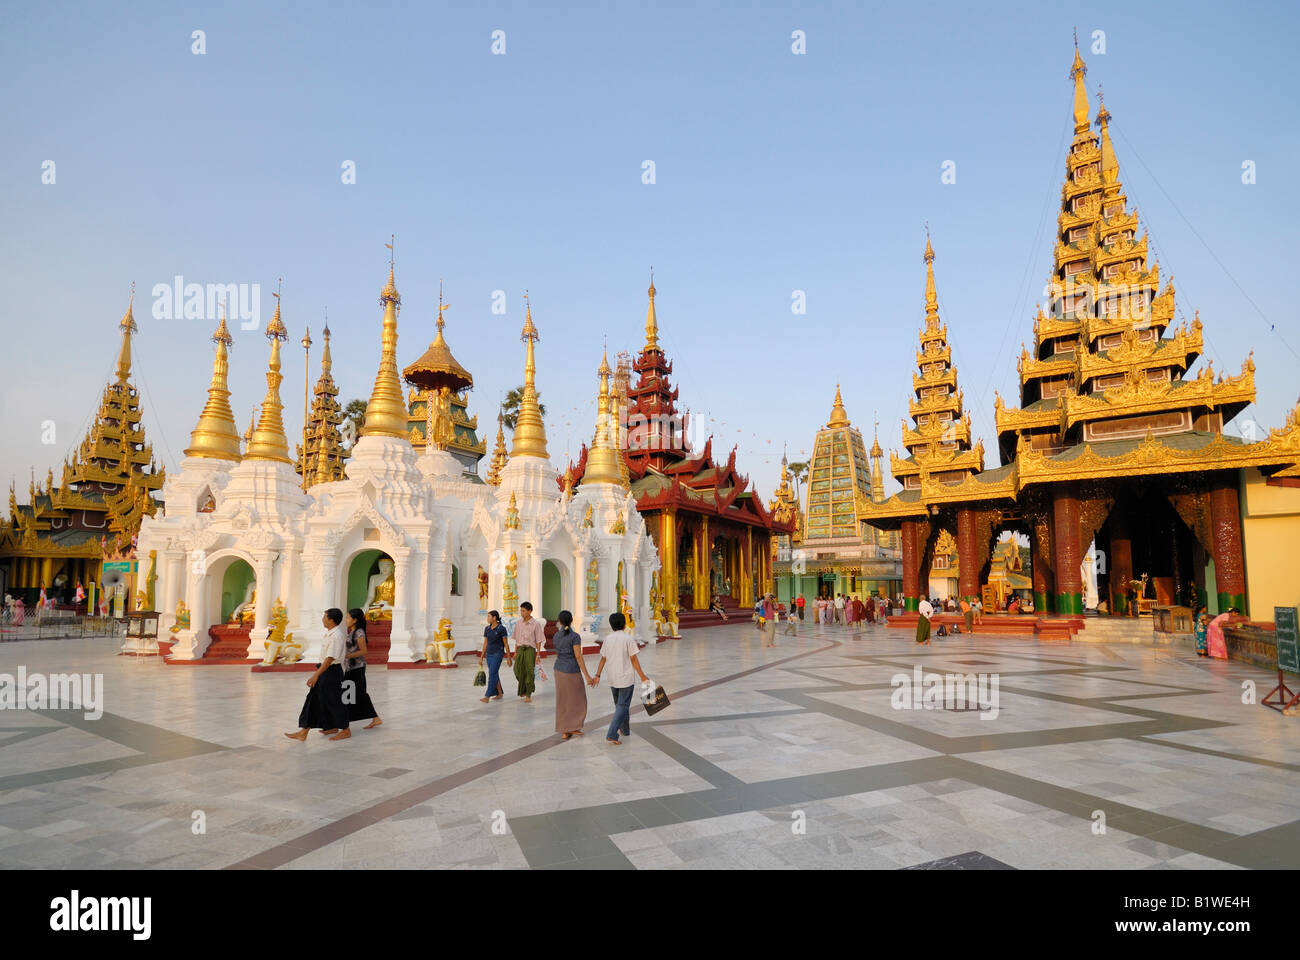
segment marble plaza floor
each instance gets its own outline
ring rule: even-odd
[[[368,686],[386,724],[340,743],[288,741],[305,691],[303,674],[252,674],[244,667],[182,667],[118,656],[107,638],[0,643],[0,671],[103,673],[104,715],[87,720],[80,711],[0,710],[0,866],[7,868],[880,868],[1256,868],[1300,865],[1300,762],[1296,721],[1242,700],[1242,681],[1253,681],[1261,698],[1274,677],[1246,665],[1202,660],[1186,649],[961,636],[918,647],[901,631],[812,626],[766,650],[748,624],[699,630],[643,651],[643,663],[674,701],[653,720],[637,707],[623,747],[603,742],[612,704],[607,688],[590,692],[587,736],[564,743],[553,733],[552,687],[545,682],[531,706],[513,697],[483,706],[468,659],[455,671],[373,671]],[[919,665],[927,672],[997,674],[998,716],[957,709],[894,710],[890,679]]]

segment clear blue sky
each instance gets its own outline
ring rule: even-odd
[[[1259,402],[1244,414],[1276,427],[1297,400],[1299,334],[1292,285],[1299,148],[1293,70],[1297,7],[1094,3],[1072,12],[1034,3],[986,9],[963,4],[738,3],[224,4],[22,4],[5,0],[0,48],[4,149],[0,151],[0,321],[8,347],[0,394],[5,440],[0,482],[42,475],[79,440],[113,364],[129,283],[137,283],[136,381],[146,390],[146,426],[161,460],[174,470],[202,405],[211,364],[211,320],[153,320],[149,290],[158,282],[261,283],[265,322],[278,276],[290,338],[283,394],[291,445],[301,427],[302,328],[317,340],[327,305],[342,398],[368,397],[377,363],[387,237],[396,233],[402,366],[432,339],[439,278],[446,279],[449,343],[477,380],[470,402],[490,440],[498,398],[522,379],[522,291],[529,288],[542,337],[537,356],[552,456],[560,464],[591,432],[602,338],[615,351],[640,347],[649,266],[654,264],[662,336],[685,405],[714,423],[719,454],[740,443],[739,463],[770,496],[784,443],[802,460],[840,382],[850,416],[867,434],[878,411],[882,445],[897,447],[923,311],[923,222],[932,228],[940,300],[972,422],[993,466],[992,390],[1016,398],[1016,358],[1048,270],[1071,111],[1071,30],[1078,26],[1095,117],[1097,84],[1104,86],[1122,177],[1188,321],[1199,308],[1214,369],[1234,373],[1254,348]],[[266,342],[259,331],[237,331],[230,387],[240,429],[265,391]],[[508,292],[506,317],[490,312],[495,289]],[[806,291],[807,315],[791,314],[793,290]],[[791,54],[794,29],[806,31],[807,55]],[[340,183],[341,163],[356,161],[357,184]],[[492,30],[506,32],[506,55],[491,54]],[[56,421],[57,444],[40,444],[44,420]],[[1093,30],[1105,30],[1106,54],[1090,53]],[[206,54],[192,54],[192,30],[206,31]],[[56,161],[56,184],[41,184],[43,161]],[[656,184],[642,184],[642,161],[656,162]],[[956,184],[941,184],[941,164],[955,162]],[[1255,162],[1257,183],[1241,183],[1245,160]]]

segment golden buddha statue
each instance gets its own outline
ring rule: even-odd
[[[620,536],[624,535],[626,532],[626,528],[624,518],[620,515],[615,520],[608,532],[613,535]]]
[[[515,494],[512,492],[508,508],[505,515],[503,527],[504,530],[520,530],[520,518]]]
[[[395,597],[395,562],[387,557],[381,557],[378,561],[378,571],[369,578],[366,602],[366,619],[373,621],[382,619],[391,620]]]
[[[190,612],[183,599],[178,600],[175,615],[175,622],[170,628],[170,632],[174,634],[184,630],[188,630],[190,626]]]
[[[593,525],[593,508],[591,503],[588,503],[584,517],[581,525],[585,528],[591,528]]]
[[[232,625],[237,625],[246,620],[251,621],[255,613],[256,595],[256,580],[248,582],[243,601],[234,608],[228,621]]]

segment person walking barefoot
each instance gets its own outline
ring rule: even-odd
[[[346,641],[342,627],[343,613],[337,608],[331,608],[323,614],[322,623],[326,630],[321,650],[321,661],[317,669],[306,681],[309,689],[299,719],[299,730],[284,735],[292,740],[305,741],[309,729],[318,728],[333,741],[350,738],[348,712],[342,697],[343,670],[341,664],[345,657]]]
[[[556,654],[554,682],[556,699],[556,730],[566,741],[575,736],[582,736],[587,712],[587,700],[584,680],[589,683],[591,679],[583,660],[580,635],[571,629],[572,615],[568,610],[561,610],[557,617],[560,626],[552,641]]]
[[[364,612],[359,608],[351,608],[347,615],[346,665],[343,680],[346,705],[350,722],[358,722],[368,719],[372,720],[364,729],[369,729],[379,726],[382,722],[367,691],[366,678],[366,632]],[[353,685],[349,692],[346,686],[350,681]]]
[[[535,689],[535,666],[545,642],[544,627],[542,622],[533,617],[533,605],[528,601],[524,601],[519,608],[521,618],[514,630],[515,647],[514,658],[514,671],[518,684],[517,694],[527,703],[532,703],[531,696]]]
[[[504,693],[499,677],[499,671],[503,659],[508,658],[513,668],[513,654],[508,650],[506,642],[507,630],[501,623],[498,611],[492,610],[487,613],[487,624],[484,630],[484,639],[483,646],[478,655],[480,662],[486,660],[488,670],[487,695],[479,699],[481,703],[487,703],[491,700],[502,700]]]

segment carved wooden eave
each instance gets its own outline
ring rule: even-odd
[[[1065,422],[1066,429],[1078,423],[1105,418],[1132,416],[1175,409],[1206,408],[1212,410],[1239,404],[1243,406],[1255,401],[1254,360],[1247,358],[1239,375],[1215,381],[1208,366],[1199,377],[1172,381],[1151,381],[1143,374],[1130,371],[1124,383],[1097,394],[1066,395]]]

